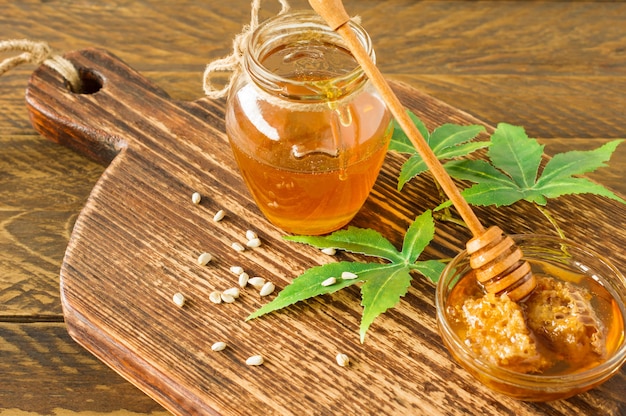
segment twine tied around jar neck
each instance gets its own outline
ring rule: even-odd
[[[203,88],[206,96],[213,99],[225,97],[228,93],[233,82],[243,66],[243,57],[247,50],[248,40],[251,35],[259,24],[259,18],[258,16],[261,5],[261,0],[252,0],[251,7],[251,20],[250,24],[244,26],[242,32],[235,36],[233,40],[233,51],[228,56],[213,61],[208,64],[203,75]],[[232,72],[226,85],[218,90],[211,81],[211,77],[216,72]],[[281,5],[281,9],[278,14],[284,14],[290,10],[290,6],[287,0],[278,0]]]
[[[80,93],[83,87],[79,72],[71,62],[60,55],[56,54],[46,42],[36,41],[25,39],[13,39],[9,40],[0,41],[0,52],[8,52],[19,51],[23,53],[5,59],[0,62],[0,76],[11,69],[22,64],[32,63],[38,65],[44,64],[59,73],[69,84],[72,91],[76,93]]]

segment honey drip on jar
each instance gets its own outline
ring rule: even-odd
[[[374,89],[367,82],[361,82],[354,92],[356,81],[342,78],[347,72],[337,72],[337,68],[353,69],[358,65],[348,51],[337,45],[308,39],[305,48],[301,42],[281,46],[264,54],[263,66],[287,81],[272,86],[273,90],[285,103],[256,94],[251,90],[259,87],[249,84],[238,90],[227,114],[227,132],[241,173],[260,210],[272,223],[288,232],[313,235],[331,232],[347,224],[359,210],[369,195],[384,160],[392,131],[390,114]]]

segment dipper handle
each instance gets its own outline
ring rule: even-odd
[[[347,24],[350,18],[340,0],[308,0],[312,7],[331,27],[341,35],[356,60],[361,66],[372,84],[376,87],[389,109],[412,143],[448,197],[456,208],[474,236],[480,236],[485,232],[484,228],[438,159],[407,113],[397,97],[366,51],[357,37]]]
[[[403,106],[348,24],[350,18],[343,5],[341,0],[309,0],[310,5],[330,26],[342,36],[352,54],[379,93],[398,123],[406,134],[474,236],[467,246],[470,257],[476,259],[471,265],[480,277],[480,281],[489,293],[506,293],[514,300],[522,299],[534,289],[536,282],[528,263],[521,259],[521,250],[515,247],[511,238],[504,236],[498,227],[492,227],[487,232],[441,163],[408,115]]]

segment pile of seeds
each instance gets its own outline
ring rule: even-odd
[[[210,293],[209,299],[213,304],[232,303],[240,296],[242,288],[252,287],[258,290],[259,296],[264,297],[271,295],[275,290],[275,284],[262,277],[256,276],[251,277],[241,266],[235,265],[230,267],[230,271],[238,278],[237,285],[223,290],[216,290]],[[251,249],[260,247],[262,243],[256,232],[248,229],[245,234],[245,245],[239,242],[231,242],[231,248],[239,253],[244,252],[247,248]],[[262,355],[257,354],[246,358],[246,364],[250,366],[261,366],[265,360]],[[213,260],[213,256],[207,252],[202,252],[197,259],[197,265],[206,266]],[[186,299],[183,293],[177,292],[172,296],[172,302],[181,309],[186,303]],[[334,358],[338,366],[347,367],[351,362],[346,354],[340,353]],[[211,350],[217,352],[225,350],[228,345],[223,341],[212,343]],[[226,214],[224,210],[220,209],[215,213],[213,220],[218,223],[225,218]],[[193,204],[199,205],[202,199],[201,193],[193,192],[191,199]],[[340,278],[344,280],[357,279],[358,275],[345,271]],[[337,278],[332,277],[322,282],[322,286],[331,286],[337,282]],[[336,249],[328,248],[321,251],[328,255],[336,255]]]
[[[261,277],[250,277],[241,266],[231,266],[230,269],[232,273],[238,276],[238,287],[233,287],[220,291],[217,290],[212,292],[209,296],[209,300],[215,304],[226,303],[233,303],[240,295],[240,289],[244,289],[249,286],[253,287],[258,290],[261,297],[267,296],[273,293],[275,289],[275,285],[271,282]]]

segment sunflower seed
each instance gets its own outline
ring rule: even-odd
[[[237,242],[235,242],[231,244],[231,247],[236,251],[241,252],[245,251],[245,247],[239,243]]]
[[[201,194],[197,192],[194,192],[191,198],[193,203],[197,205],[198,204],[201,202]]]
[[[211,292],[209,296],[209,299],[212,303],[219,304],[223,301],[222,300],[221,293],[218,291],[213,291],[215,292]]]
[[[350,362],[349,358],[346,354],[340,353],[338,355],[337,353],[336,360],[337,364],[342,367],[346,367],[349,366]]]
[[[221,351],[225,349],[227,345],[226,344],[225,342],[221,342],[221,341],[213,344],[211,347],[212,350],[218,352],[216,351]]]
[[[217,211],[213,218],[214,221],[217,222],[221,221],[225,216],[225,214],[224,210],[220,210],[218,211]]]
[[[256,248],[261,246],[261,241],[259,238],[255,238],[247,241],[246,246],[250,248]]]
[[[205,253],[200,254],[197,260],[198,264],[201,265],[207,265],[212,259],[212,255],[208,253],[204,252]]]
[[[236,275],[241,275],[244,271],[244,269],[240,266],[231,266],[230,269],[231,272]]]
[[[249,281],[249,275],[246,273],[244,272],[240,274],[238,279],[238,283],[241,288],[245,288],[247,285]]]
[[[222,293],[222,295],[228,295],[233,297],[234,298],[238,298],[240,295],[240,289],[236,287],[235,287],[224,290]]]
[[[222,292],[220,296],[222,301],[226,303],[231,303],[235,302],[235,297],[229,294],[223,293]]]
[[[252,355],[254,356],[250,356],[246,361],[246,364],[250,366],[258,366],[263,364],[264,360],[263,356],[259,355]]]
[[[185,298],[183,294],[181,293],[175,293],[173,296],[172,300],[178,307],[182,307],[185,303]]]
[[[266,281],[264,278],[260,277],[251,277],[253,278],[249,278],[248,283],[249,284],[257,289],[261,289],[266,282]]]
[[[351,272],[342,272],[341,277],[342,279],[347,280],[352,280],[358,278],[358,275],[355,274]]]
[[[333,285],[336,283],[336,278],[334,277],[329,277],[320,284],[325,287]]]
[[[275,285],[271,282],[266,282],[261,288],[259,293],[261,297],[262,296],[267,296],[271,294],[275,289]]]

